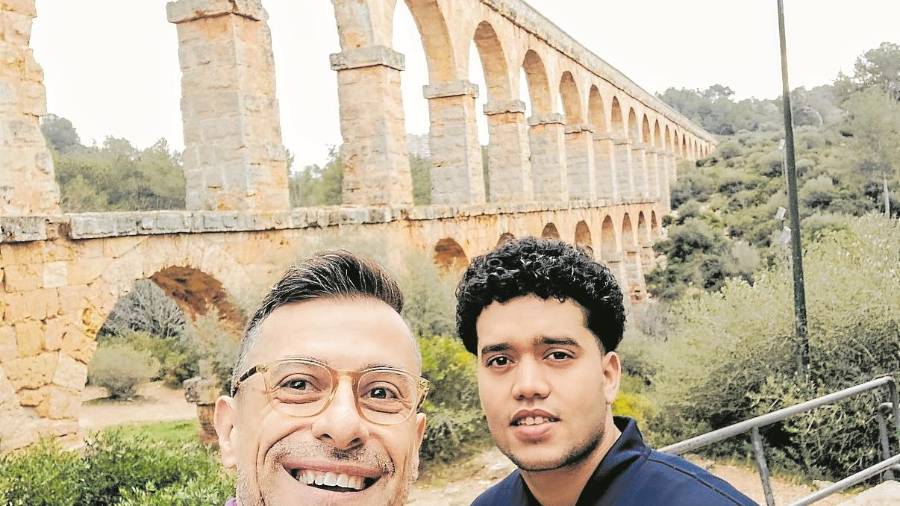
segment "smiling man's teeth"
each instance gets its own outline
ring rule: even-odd
[[[521,419],[517,421],[516,425],[523,426],[528,426],[539,425],[544,423],[553,422],[557,420],[555,419],[538,416],[536,417],[526,417]]]
[[[345,488],[358,491],[363,489],[365,478],[360,476],[354,476],[331,472],[321,472],[310,470],[302,470],[297,473],[297,480],[311,486],[327,486]]]

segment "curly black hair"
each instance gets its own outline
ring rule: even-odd
[[[475,258],[465,272],[456,290],[457,301],[456,320],[458,333],[468,351],[477,355],[477,343],[476,322],[483,309],[494,302],[504,303],[514,298],[532,294],[544,299],[552,297],[561,301],[572,300],[585,308],[587,326],[597,338],[604,351],[614,351],[622,339],[625,321],[623,295],[614,277],[607,267],[594,261],[587,252],[561,241],[527,237],[504,243],[491,252]]]

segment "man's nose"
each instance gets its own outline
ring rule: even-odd
[[[348,450],[362,445],[369,436],[366,422],[360,416],[356,406],[356,395],[350,380],[341,382],[337,385],[331,404],[316,419],[312,425],[313,436],[331,445],[338,450]]]
[[[547,378],[546,372],[539,362],[531,358],[523,358],[516,367],[514,373],[513,397],[517,400],[543,399],[547,397],[550,393],[551,388]]]

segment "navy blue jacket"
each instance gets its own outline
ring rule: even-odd
[[[577,502],[577,506],[642,506],[655,505],[678,506],[747,506],[756,504],[723,480],[679,457],[654,451],[645,445],[635,422],[625,417],[614,417],[615,425],[623,432],[610,449],[588,481]],[[538,501],[533,497],[517,469],[502,481],[487,490],[474,501],[473,506],[505,506],[509,505],[538,506]]]

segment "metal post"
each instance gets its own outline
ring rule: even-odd
[[[887,385],[891,401],[893,414],[893,418],[896,434],[898,448],[900,448],[900,394],[898,394],[898,389],[895,381],[892,377],[891,380]]]
[[[802,255],[795,158],[792,118],[788,73],[783,0],[777,0],[781,54],[781,61],[785,134],[786,169],[788,182],[788,196],[791,221],[791,234],[794,292],[795,316],[795,336],[798,342],[798,371],[804,379],[808,378],[809,366],[809,346]]]
[[[751,438],[755,459],[760,476],[767,506],[775,506],[775,501],[773,492],[770,481],[770,477],[764,452],[763,443],[758,427],[753,427],[751,433]]]
[[[882,459],[886,460],[891,457],[890,444],[888,437],[888,431],[885,418],[882,412],[882,408],[886,407],[885,411],[889,411],[890,404],[886,403],[877,407],[875,413],[879,434],[879,438],[881,447]],[[882,481],[895,479],[892,469],[888,468],[882,476]]]

